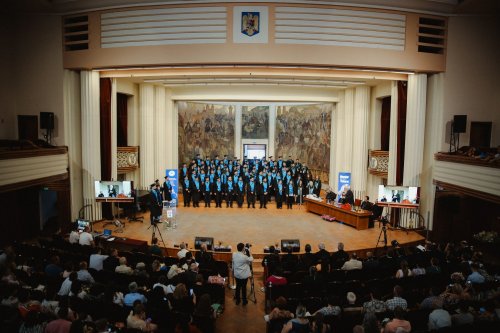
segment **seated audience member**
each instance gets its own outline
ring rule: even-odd
[[[315,257],[316,261],[321,267],[321,274],[327,275],[330,270],[330,256],[329,252],[325,249],[325,244],[323,243],[319,243],[318,246],[319,251],[315,253]]]
[[[147,271],[146,270],[146,264],[143,262],[138,262],[134,271],[133,270],[133,275],[147,279],[149,278],[149,275]]]
[[[311,324],[311,328],[310,332],[315,333],[326,333],[331,331],[330,329],[330,325],[324,322],[324,317],[322,313],[317,313],[313,316],[313,320]]]
[[[297,255],[293,254],[293,250],[291,246],[289,246],[284,249],[286,253],[281,259],[281,266],[285,272],[293,272],[295,271],[298,264],[298,259]]]
[[[194,258],[193,259],[193,255],[191,252],[187,252],[184,258],[182,258],[179,260],[179,264],[184,270],[188,270],[190,266],[192,263],[196,263],[197,264]]]
[[[111,249],[110,251],[110,255],[103,262],[103,269],[110,272],[115,272],[116,268],[116,267],[120,265],[119,260],[118,250],[116,249]]]
[[[190,315],[193,313],[194,307],[193,298],[189,295],[185,284],[181,283],[177,284],[171,299],[172,311],[180,313]]]
[[[179,264],[172,264],[170,267],[169,272],[168,270],[167,277],[168,279],[172,279],[179,274],[183,273],[185,271],[183,268],[179,267],[181,265]]]
[[[383,332],[386,333],[404,333],[411,332],[411,325],[409,321],[405,320],[404,319],[405,310],[398,306],[394,308],[394,318],[385,325]]]
[[[78,279],[78,277],[77,272],[72,272],[62,283],[60,289],[58,293],[59,296],[67,296],[70,294],[71,288],[72,283]]]
[[[430,266],[426,268],[426,274],[437,274],[441,273],[441,269],[439,265],[439,259],[435,257],[432,257],[430,262]]]
[[[432,309],[433,304],[435,301],[440,299],[438,290],[436,287],[432,287],[429,289],[429,293],[428,295],[420,304],[419,308],[422,309]]]
[[[440,296],[440,298],[443,302],[443,308],[448,309],[453,309],[457,306],[460,301],[467,300],[471,297],[467,293],[459,283],[455,283],[448,286],[444,292]]]
[[[402,260],[400,263],[400,268],[396,273],[395,277],[398,278],[402,278],[412,276],[412,271],[408,268],[408,264],[406,260]]]
[[[158,245],[158,240],[155,236],[152,240],[152,243],[150,247],[149,248],[149,253],[153,255],[162,256],[163,256],[163,252],[161,248]]]
[[[331,259],[332,270],[333,269],[339,269],[343,266],[345,262],[349,260],[349,256],[347,252],[344,251],[344,244],[340,241],[338,244],[338,250],[332,254]]]
[[[375,313],[371,312],[366,312],[363,318],[363,323],[361,327],[360,333],[380,333],[381,331],[380,323]],[[353,333],[354,333],[354,329],[353,328]]]
[[[467,282],[473,283],[476,284],[484,283],[485,281],[485,277],[479,273],[479,268],[478,264],[474,263],[473,262],[470,266],[470,268],[472,271],[472,272],[467,278]]]
[[[376,272],[378,269],[380,265],[378,259],[374,257],[372,252],[370,251],[369,250],[366,254],[366,258],[363,262],[362,264],[363,270],[368,272],[371,273]]]
[[[315,255],[311,253],[312,248],[310,244],[306,244],[304,249],[305,253],[300,256],[299,261],[298,269],[305,271],[306,271],[312,266],[316,264],[316,262]]]
[[[442,303],[440,300],[436,300],[433,304],[433,311],[429,314],[428,323],[428,330],[438,330],[445,327],[451,327],[452,323],[451,321],[451,317],[448,311],[442,309]]]
[[[74,265],[72,261],[67,261],[64,265],[64,270],[62,274],[62,276],[64,279],[68,277],[74,270]]]
[[[174,289],[175,291],[175,286],[172,285],[167,282],[169,282],[166,276],[162,275],[160,275],[158,279],[158,282],[153,285],[153,289],[159,286],[160,287],[163,289],[165,296],[170,293],[173,293]]]
[[[46,265],[45,269],[44,270],[46,276],[54,278],[62,276],[63,271],[64,271],[62,267],[60,265],[60,260],[59,256],[55,255],[53,255],[50,259],[50,263]]]
[[[102,248],[99,247],[94,250],[94,253],[90,255],[89,262],[89,268],[96,269],[94,270],[99,271],[103,270],[103,266],[104,260],[108,258],[108,255],[104,255],[100,253],[102,253]]]
[[[413,268],[411,272],[412,272],[412,276],[414,276],[425,275],[426,273],[425,268],[421,267],[420,263],[417,262],[415,267]]]
[[[316,268],[321,266],[319,265],[315,266],[311,266],[309,269],[309,274],[305,276],[304,277],[302,282],[306,288],[316,288],[319,286],[324,286],[326,282],[325,275],[326,274],[322,274],[318,273],[318,268]]]
[[[37,311],[29,311],[26,315],[24,320],[21,324],[21,325],[19,329],[19,333],[43,333],[46,325],[47,324],[44,320],[43,322],[40,313]]]
[[[366,312],[381,313],[385,312],[387,309],[385,302],[381,301],[379,298],[379,294],[378,290],[375,290],[375,289],[370,291],[370,300],[364,303],[363,304],[363,310],[366,314]]]
[[[272,330],[274,333],[278,328],[280,333],[283,326],[283,320],[287,320],[294,318],[294,314],[289,311],[287,307],[287,300],[282,295],[276,299],[276,305],[271,311],[268,316],[269,322],[275,322],[270,325],[273,327]],[[277,321],[279,326],[279,322],[282,322],[281,326],[275,327]]]
[[[78,224],[76,223],[74,224],[69,236],[69,243],[71,244],[75,244],[79,243],[80,234],[78,230]]]
[[[151,272],[155,273],[156,272],[160,272],[162,270],[162,266],[159,260],[155,259],[151,264]]]
[[[317,310],[314,314],[315,315],[319,313],[320,313],[324,316],[338,316],[340,315],[342,310],[338,304],[339,304],[338,298],[334,296],[329,296],[327,301],[327,305]]]
[[[474,321],[474,316],[469,310],[468,302],[462,300],[459,304],[459,308],[456,314],[451,315],[452,326],[459,326],[468,324],[472,324]]]
[[[87,262],[85,261],[81,261],[79,264],[79,271],[77,272],[78,280],[84,283],[92,284],[96,282],[95,281],[91,274],[88,272],[87,267]]]
[[[202,243],[200,246],[200,250],[196,253],[195,258],[196,262],[202,267],[200,268],[210,268],[213,262],[213,255],[212,253],[208,251],[208,247],[206,243]]]
[[[401,309],[406,310],[407,308],[407,301],[401,297],[402,295],[403,289],[398,285],[396,285],[393,289],[393,298],[389,299],[385,302],[387,309],[393,311],[396,307],[400,307]]]
[[[127,261],[126,257],[120,257],[119,260],[119,267],[118,265],[115,269],[116,274],[117,273],[131,275],[132,275],[133,271],[133,269],[127,265]]]
[[[358,299],[355,293],[351,291],[346,293],[346,302],[342,308],[343,312],[360,312],[364,309],[363,308],[360,304]]]
[[[84,230],[80,235],[79,240],[79,244],[85,246],[94,246],[94,240],[92,234],[90,234],[90,229],[87,225]]]
[[[288,333],[292,332],[296,333],[300,333],[304,332],[305,333],[309,332],[309,321],[306,316],[307,316],[307,311],[305,307],[303,305],[299,304],[296,309],[295,316],[295,318],[290,320],[283,328],[282,333]]]
[[[131,282],[128,287],[129,291],[124,297],[124,305],[130,307],[134,306],[135,301],[139,301],[143,304],[147,304],[147,299],[143,294],[138,292],[138,286],[136,282]]]
[[[179,244],[180,249],[177,253],[177,257],[180,259],[184,258],[189,251],[188,249],[187,251],[187,247],[186,243],[182,242],[181,242],[180,246]]]
[[[272,284],[272,286],[277,286],[286,285],[288,282],[286,278],[286,277],[281,276],[283,275],[283,270],[281,267],[277,267],[275,270],[274,274],[270,275],[266,280],[266,286]]]
[[[150,319],[146,319],[146,314],[144,304],[138,303],[133,306],[133,310],[130,313],[127,318],[127,328],[132,329],[136,329],[145,332],[152,332],[157,330],[157,325],[151,323]]]
[[[202,294],[199,298],[196,305],[196,308],[193,314],[193,321],[194,325],[204,333],[215,333],[215,324],[216,314],[214,310],[211,305],[211,300],[209,294]]]
[[[69,319],[69,311],[68,307],[65,307],[61,306],[58,311],[57,314],[57,319],[51,321],[47,324],[45,328],[44,333],[68,333],[70,332],[71,324],[72,324],[70,320]]]
[[[276,250],[275,246],[270,245],[269,250],[269,254],[263,257],[262,264],[263,267],[267,267],[268,273],[268,274],[272,274],[276,268],[280,263],[280,257]]]
[[[362,262],[359,260],[358,259],[356,253],[352,253],[350,259],[351,260],[346,261],[341,268],[343,270],[358,270],[362,269]]]

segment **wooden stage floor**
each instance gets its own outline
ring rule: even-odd
[[[234,250],[238,242],[253,244],[252,253],[257,254],[264,252],[264,247],[280,243],[280,239],[300,239],[301,253],[307,243],[311,244],[313,252],[317,252],[317,245],[322,242],[326,244],[326,249],[331,252],[336,251],[338,242],[344,242],[346,251],[357,251],[362,253],[375,247],[381,230],[377,222],[375,228],[359,231],[352,227],[335,222],[327,222],[321,219],[319,215],[307,212],[305,206],[294,206],[292,210],[283,209],[278,210],[273,202],[269,204],[267,209],[259,209],[257,204],[255,209],[244,207],[240,209],[235,205],[231,208],[226,208],[224,203],[222,208],[205,208],[202,203],[199,208],[187,207],[177,207],[177,229],[167,229],[165,223],[158,225],[161,232],[167,248],[171,248],[183,241],[194,247],[194,236],[213,237],[216,244],[231,245]],[[140,214],[144,217],[144,223],[125,221],[124,233],[112,233],[117,237],[129,238],[150,241],[152,233],[149,220],[149,212]],[[424,237],[413,231],[391,230],[387,229],[388,246],[395,238],[401,245],[423,241]],[[94,231],[102,231],[104,222],[94,224]],[[109,224],[108,228],[114,231],[115,227]]]

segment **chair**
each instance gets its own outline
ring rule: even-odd
[[[346,277],[345,271],[338,269],[332,269],[329,274],[328,279],[330,281],[336,281],[341,282],[345,281],[345,277]]]
[[[289,298],[298,299],[300,300],[301,299],[305,297],[305,289],[303,284],[301,283],[290,283],[288,286],[288,294]]]

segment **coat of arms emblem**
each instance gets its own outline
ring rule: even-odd
[[[242,12],[242,19],[241,32],[246,35],[250,37],[255,35],[259,33],[260,28],[259,24],[260,12]]]

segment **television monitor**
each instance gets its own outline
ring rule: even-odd
[[[202,242],[207,244],[207,249],[209,250],[213,250],[214,238],[212,237],[204,237],[196,236],[194,241],[195,249],[196,249],[200,250]]]
[[[95,193],[96,201],[133,201],[133,186],[131,181],[95,181]]]
[[[401,186],[393,186],[389,185],[385,186],[383,185],[379,185],[377,200],[379,202],[384,202],[402,204],[410,204],[412,205],[419,204],[419,187]]]
[[[82,219],[78,219],[77,222],[78,227],[77,227],[79,231],[83,231],[85,228],[86,227],[90,227],[90,222],[87,220]]]

